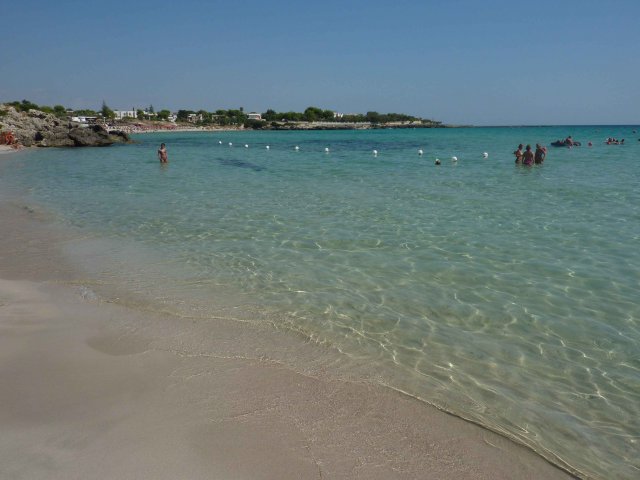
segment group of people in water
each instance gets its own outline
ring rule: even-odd
[[[619,140],[612,137],[610,137],[604,142],[608,145],[619,145],[624,144],[624,139]]]
[[[543,164],[546,157],[547,151],[546,147],[541,146],[540,144],[536,144],[535,153],[532,149],[531,145],[526,145],[523,152],[523,144],[520,144],[517,149],[517,150],[513,152],[516,158],[515,162],[516,164],[525,165]]]

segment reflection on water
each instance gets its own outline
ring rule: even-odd
[[[165,309],[200,319],[231,310],[300,332],[315,341],[336,347],[355,363],[369,364],[377,380],[517,439],[550,458],[597,477],[634,478],[638,471],[637,444],[640,434],[640,361],[638,354],[640,308],[637,304],[640,225],[638,146],[614,150],[595,142],[594,148],[551,149],[543,166],[514,168],[511,153],[517,144],[543,142],[564,136],[563,128],[524,128],[349,132],[240,133],[148,135],[135,145],[107,149],[40,152],[23,161],[23,168],[4,171],[6,180],[30,187],[34,199],[62,212],[69,222],[89,238],[73,246],[74,255],[101,279]],[[171,166],[151,168],[157,143],[164,140],[171,151]],[[572,127],[575,138],[590,139],[617,134],[608,130]],[[270,145],[271,149],[227,147],[229,140],[235,145]],[[436,168],[433,158],[449,159],[455,155],[459,161],[445,160]]]

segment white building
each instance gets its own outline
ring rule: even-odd
[[[250,120],[262,120],[261,114],[260,113],[252,112],[248,114],[247,117]]]
[[[137,118],[137,112],[134,110],[123,111],[119,110],[114,110],[114,113],[117,119],[130,118]]]
[[[190,114],[188,114],[187,120],[191,123],[203,122],[204,118],[202,114],[192,113]]]

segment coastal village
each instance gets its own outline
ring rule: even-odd
[[[263,113],[245,112],[243,108],[211,111],[181,109],[175,112],[165,109],[157,111],[152,105],[145,108],[133,108],[126,110],[112,110],[104,101],[100,110],[82,109],[69,109],[59,105],[52,107],[38,105],[27,100],[0,104],[0,145],[8,145],[14,148],[37,146],[43,147],[88,146],[102,146],[114,143],[129,141],[129,134],[159,131],[200,131],[253,129],[258,130],[359,130],[389,128],[436,128],[447,127],[440,122],[404,114],[391,113],[383,114],[372,111],[362,114],[346,114],[309,106],[304,112],[277,112],[271,109]]]

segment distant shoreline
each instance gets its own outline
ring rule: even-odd
[[[456,126],[437,124],[400,123],[396,122],[381,124],[359,123],[317,122],[307,123],[303,122],[280,122],[275,126],[271,125],[264,128],[248,128],[244,126],[191,126],[174,124],[164,125],[139,123],[130,125],[126,124],[117,124],[107,125],[107,131],[111,132],[120,131],[129,134],[136,134],[166,132],[214,132],[237,131],[310,131],[367,130],[398,129],[421,129],[444,128],[465,128]]]

